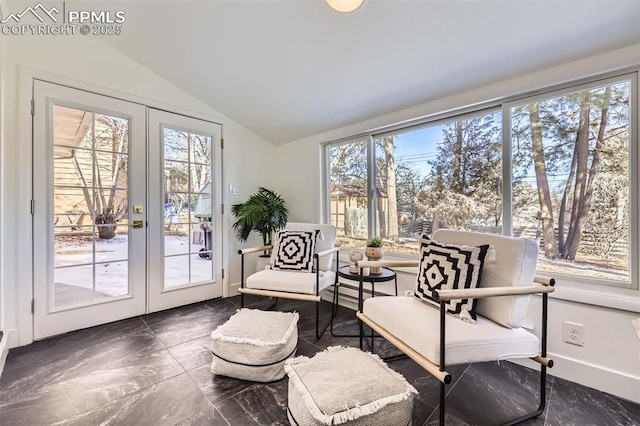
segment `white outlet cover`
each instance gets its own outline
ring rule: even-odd
[[[567,343],[579,346],[584,346],[584,325],[568,321],[565,321],[563,327],[563,341]]]

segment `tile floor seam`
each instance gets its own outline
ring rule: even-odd
[[[445,398],[450,394],[460,381],[463,377],[468,371],[471,367],[472,364],[467,364],[467,365],[464,370],[457,379],[453,382],[448,390],[445,394]]]
[[[199,390],[211,404],[213,404],[216,408],[217,410],[217,406],[216,403],[221,403],[226,401],[232,398],[236,395],[246,390],[250,387],[253,385],[251,384],[250,384],[233,394],[228,395],[224,397],[218,399],[217,398],[215,403],[209,399],[206,395],[205,391],[201,388],[190,373],[191,372],[195,371],[197,369],[203,367],[201,366],[190,370],[186,372],[194,383],[195,383]],[[207,364],[202,364],[205,365]]]
[[[230,422],[226,419],[222,413],[206,396],[202,390],[189,374],[188,375],[188,371],[187,374],[192,381],[196,386],[202,395],[205,400],[211,407],[214,411],[222,417],[228,426],[230,426]],[[194,416],[187,416],[182,419],[174,424],[174,426],[175,426],[187,419],[192,417]]]
[[[445,400],[447,399],[446,398],[460,381],[462,378],[464,376],[471,366],[471,364],[468,364],[464,370],[459,376],[452,384],[450,388],[445,392]],[[426,425],[432,417],[440,408],[440,402],[438,399],[438,402],[436,406],[429,416],[428,415],[427,420],[425,424]],[[467,423],[461,420],[456,417],[453,417],[457,420],[465,424],[467,424]],[[441,382],[438,379],[438,385],[439,387]],[[446,416],[446,410],[445,412],[445,418]]]
[[[544,417],[543,422],[543,426],[545,426],[549,425],[548,415],[550,411],[551,406],[554,394],[554,388],[555,382],[553,379],[550,386],[548,402],[543,413]]]
[[[75,416],[74,417],[84,414],[89,413],[107,405],[110,405],[125,398],[131,397],[136,394],[139,394],[153,386],[157,386],[167,381],[186,373],[187,372],[183,372],[167,377],[157,382],[149,384],[143,387],[136,389],[136,391],[127,393],[116,398],[106,403],[96,407],[82,411]],[[165,348],[161,350],[166,350]]]
[[[160,336],[157,335],[149,325],[145,319],[144,320],[144,315],[139,316],[145,326],[149,331],[155,338],[158,343],[159,343],[166,349],[167,347],[160,337]]]
[[[227,425],[231,426],[231,424],[230,422],[224,415],[221,411],[217,409],[217,407],[215,408],[217,412],[221,414],[220,415],[224,420],[227,424]],[[213,406],[215,407],[215,405]]]
[[[248,416],[254,420],[257,425],[261,424],[257,418],[248,411],[247,411],[242,403],[236,396],[237,395],[249,389],[255,385],[252,385],[230,396],[241,408]],[[231,424],[230,422],[227,423]]]

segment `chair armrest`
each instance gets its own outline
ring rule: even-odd
[[[336,247],[315,253],[314,256],[321,257],[323,257],[336,252],[340,250],[340,247]]]
[[[556,289],[552,286],[538,285],[535,284],[530,286],[514,287],[495,287],[467,289],[434,290],[432,293],[433,298],[438,301],[452,300],[454,299],[481,298],[501,296],[520,295],[543,293],[551,293]]]
[[[357,268],[387,267],[419,267],[419,260],[412,261],[357,261]]]
[[[242,255],[257,252],[269,250],[273,248],[273,246],[271,245],[267,245],[265,246],[255,247],[243,249],[238,250],[238,254]]]
[[[534,278],[534,282],[540,284],[553,287],[555,284],[555,279],[553,278],[545,277],[537,275]]]

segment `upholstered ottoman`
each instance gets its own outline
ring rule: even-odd
[[[211,368],[212,373],[250,381],[267,382],[278,380],[284,377],[285,373],[283,367],[285,361],[289,358],[295,356],[298,340],[297,324],[299,317],[297,313],[292,313],[265,311],[250,309],[240,309],[225,323],[211,333],[213,358]]]
[[[378,356],[353,348],[330,347],[311,358],[300,356],[286,362],[284,368],[289,378],[288,401],[288,417],[291,425],[337,425],[342,424],[374,426],[407,425],[411,422],[414,395],[418,392],[400,374],[390,369]]]

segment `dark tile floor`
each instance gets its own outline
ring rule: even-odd
[[[209,370],[211,358],[209,347],[210,333],[238,309],[239,297],[209,301],[62,335],[11,350],[0,380],[0,425],[217,425],[286,424],[287,379],[267,384],[255,383],[212,375]],[[456,379],[449,387],[447,401],[447,425],[490,425],[499,423],[533,408],[536,404],[537,377],[535,372],[508,362],[454,366],[451,371]],[[547,386],[548,402],[545,414],[527,425],[640,425],[640,406],[583,386],[551,377]],[[403,374],[420,392],[414,406],[413,425],[437,425],[438,383],[410,359],[390,362],[391,367]],[[299,354],[310,355],[332,345],[358,346],[358,338],[337,338],[327,334],[317,341],[314,334],[314,304],[281,300],[277,309],[298,311],[301,316],[299,324]],[[336,333],[355,333],[358,328],[353,311],[341,308],[336,320]],[[384,357],[395,350],[379,338],[376,347]],[[266,300],[249,299],[249,306],[265,306]]]

